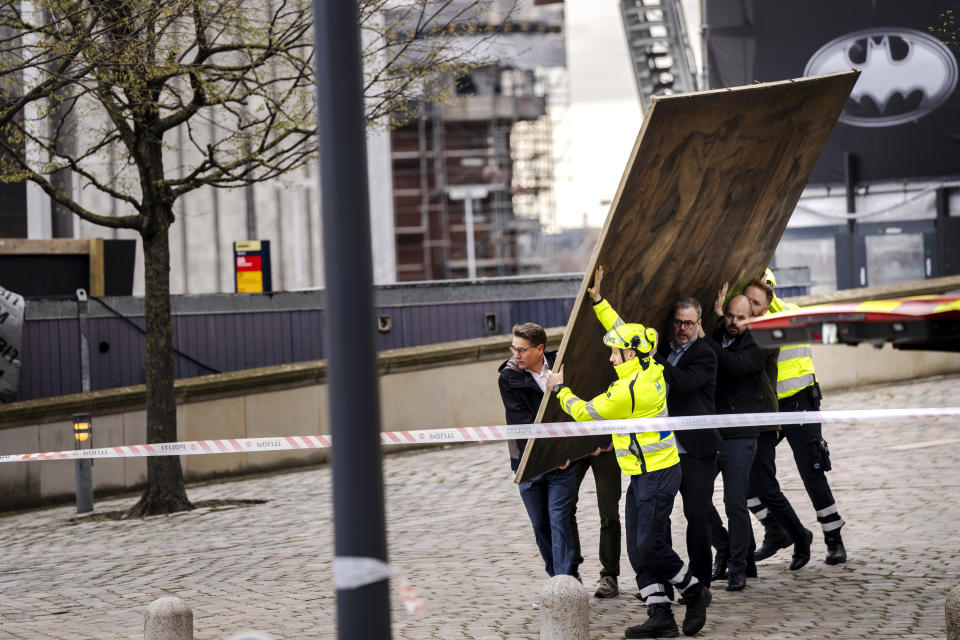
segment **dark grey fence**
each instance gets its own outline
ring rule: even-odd
[[[332,304],[321,290],[264,294],[223,294],[174,296],[172,303],[176,378],[326,358],[324,331],[327,305]],[[455,280],[412,283],[375,287],[379,350],[409,347],[508,333],[514,324],[533,321],[546,327],[565,326],[582,278],[580,274],[502,278],[473,281]],[[81,390],[79,353],[78,304],[73,300],[27,300],[20,386],[18,401],[76,393]],[[143,298],[108,297],[89,301],[89,342],[92,391],[144,383]],[[778,296],[806,295],[806,281],[778,271]]]
[[[180,378],[287,363],[326,358],[325,328],[327,302],[323,290],[250,295],[222,294],[173,297],[173,330],[176,378]],[[376,287],[375,297],[380,350],[461,340],[509,332],[513,324],[532,321],[548,327],[565,325],[581,280],[579,274],[543,278],[507,278],[475,282],[455,281],[417,283]],[[28,300],[24,330],[21,377],[18,401],[80,392],[78,304],[70,300]],[[92,390],[97,390],[144,383],[143,300],[131,297],[109,297],[89,301],[89,342]]]

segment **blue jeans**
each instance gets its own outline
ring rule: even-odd
[[[557,575],[577,575],[574,564],[575,552],[575,544],[571,527],[571,514],[577,499],[576,465],[571,464],[567,469],[553,471],[533,480],[519,483],[520,494],[534,530],[537,545],[545,564],[545,570],[550,577]]]

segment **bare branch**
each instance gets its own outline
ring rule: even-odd
[[[235,187],[277,178],[313,159],[316,149],[311,0],[275,0],[266,7],[257,0],[33,0],[38,10],[24,16],[20,0],[0,0],[0,117],[0,139],[11,160],[0,160],[0,179],[42,181],[58,172],[70,171],[85,185],[141,212],[122,221],[94,213],[62,193],[50,196],[86,220],[115,227],[154,228],[156,211],[171,210],[176,199],[201,187]],[[409,106],[419,100],[444,98],[451,83],[433,83],[434,75],[463,73],[482,60],[465,63],[446,34],[476,20],[487,7],[482,0],[460,2],[453,0],[360,0],[359,23],[364,32],[365,87],[368,122],[394,114],[386,126],[395,126],[413,116]],[[174,129],[183,130],[182,166],[168,167],[171,144],[167,138]],[[121,148],[121,166],[106,161]],[[26,84],[8,79],[21,78],[25,72],[34,80]],[[66,126],[69,119],[82,126]]]

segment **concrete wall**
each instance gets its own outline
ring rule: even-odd
[[[380,359],[380,392],[382,429],[387,430],[502,424],[505,420],[496,382],[497,368],[507,354],[508,336],[488,338],[382,352]],[[329,434],[325,364],[321,361],[252,370],[178,381],[178,433],[181,440],[320,434]],[[89,411],[94,417],[94,442],[97,447],[145,443],[146,433],[141,386],[0,406],[0,454],[72,449],[72,412]],[[815,345],[813,354],[824,391],[960,372],[960,354],[893,350],[889,345],[882,348]],[[37,505],[73,497],[73,461],[0,463],[0,508]],[[327,450],[182,456],[186,477],[190,480],[268,470],[326,461]],[[145,482],[145,459],[96,460],[93,477],[96,491],[134,489]],[[549,331],[552,345],[558,343],[562,329]]]
[[[508,355],[508,337],[496,337],[382,352],[380,384],[381,420],[383,430],[502,424],[505,418],[496,382],[498,366]],[[177,381],[178,440],[194,440],[320,434],[329,435],[325,362],[317,361]],[[0,454],[73,449],[71,414],[87,410],[93,417],[95,448],[146,443],[146,421],[141,386],[0,405]],[[0,509],[33,506],[72,498],[74,489],[74,461],[0,463]],[[180,457],[187,480],[257,472],[327,461],[328,450],[309,450],[184,456]],[[147,478],[145,458],[94,461],[94,491],[116,491],[141,487]],[[551,344],[558,344],[562,330],[550,330]]]
[[[960,368],[960,353],[924,351],[900,351],[887,344],[879,349],[866,344],[861,344],[855,347],[842,345],[813,345],[813,352],[816,371],[823,390],[828,391],[877,384],[884,384],[958,372]]]

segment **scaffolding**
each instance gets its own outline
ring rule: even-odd
[[[552,183],[552,124],[546,113],[546,95],[542,95],[544,86],[535,72],[493,65],[471,72],[470,76],[455,79],[460,95],[450,103],[422,105],[421,117],[415,122],[395,130],[392,135],[392,149],[398,281],[425,280],[458,277],[483,277],[513,275],[538,270],[538,262],[531,255],[538,239],[542,221],[552,221],[554,201]]]

